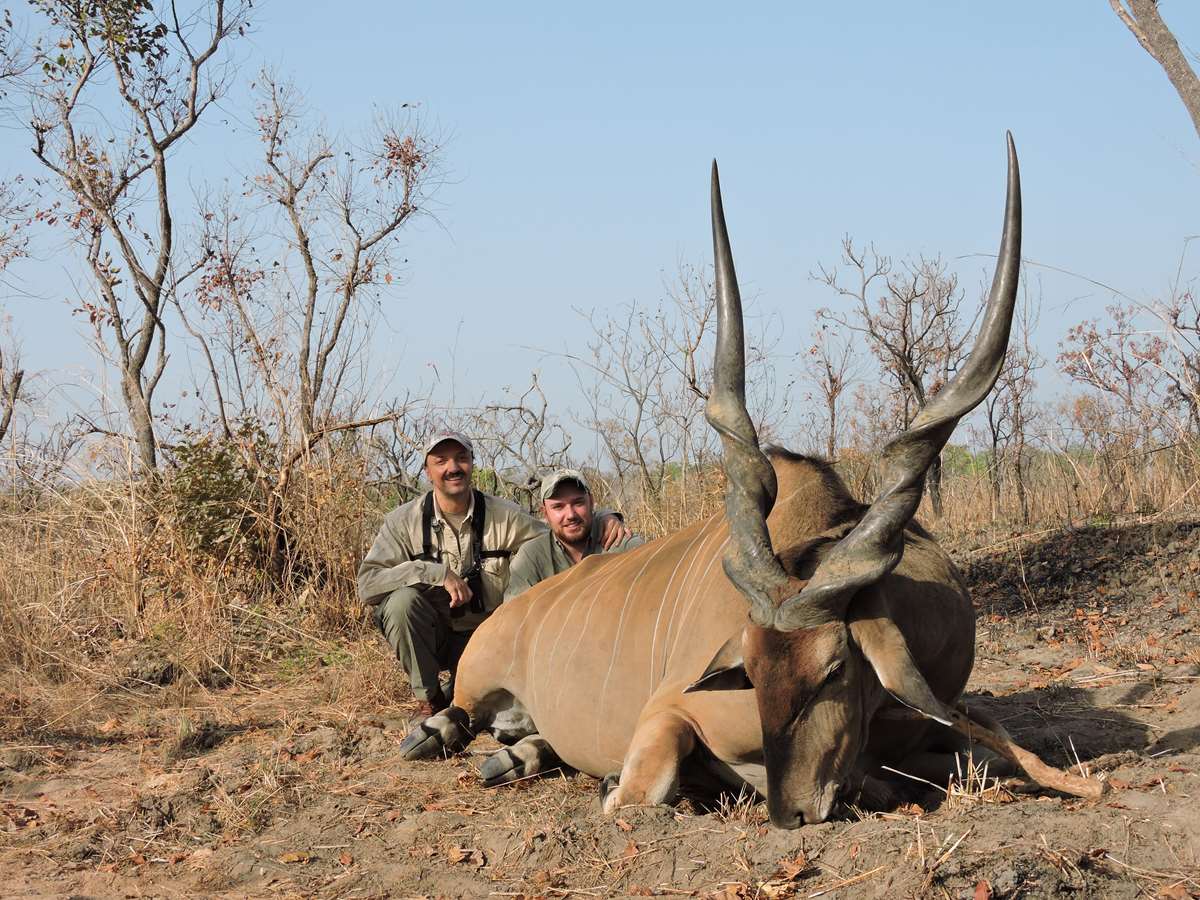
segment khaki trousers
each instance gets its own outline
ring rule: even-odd
[[[447,700],[453,697],[453,681],[458,662],[473,631],[457,632],[451,628],[448,605],[444,597],[432,600],[410,586],[394,591],[372,608],[374,620],[408,676],[415,697],[420,700],[432,700],[443,692]],[[450,682],[444,692],[440,688],[439,673],[444,670],[450,671]]]

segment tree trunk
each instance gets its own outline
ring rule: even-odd
[[[268,495],[267,506],[267,539],[266,543],[267,557],[267,568],[272,584],[278,588],[286,582],[289,566],[289,543],[284,521],[284,504],[281,496],[273,492]]]
[[[154,473],[157,468],[157,447],[152,418],[149,407],[149,402],[142,387],[139,372],[129,367],[124,367],[122,373],[122,393],[130,419],[137,448],[140,466],[144,473]]]
[[[1199,136],[1200,134],[1200,80],[1189,64],[1175,37],[1160,15],[1157,0],[1109,0],[1114,11],[1143,47],[1163,69],[1184,105]]]
[[[1028,525],[1030,517],[1028,499],[1025,482],[1025,468],[1023,462],[1023,449],[1019,444],[1014,454],[1013,465],[1014,478],[1020,511],[1022,525]]]
[[[830,399],[828,402],[829,429],[827,438],[826,459],[833,463],[836,453],[836,423],[837,419],[836,404],[836,400]]]
[[[6,385],[0,385],[0,390],[3,390],[2,405],[0,405],[0,442],[2,442],[10,426],[19,395],[24,376],[24,370],[17,369],[13,374]]]
[[[993,444],[989,472],[992,498],[993,520],[999,518],[1000,512],[1002,488],[1001,454],[997,445]]]
[[[942,463],[940,454],[935,456],[929,468],[927,481],[932,511],[935,518],[941,518],[943,514],[942,488]]]

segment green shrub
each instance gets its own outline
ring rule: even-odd
[[[256,523],[263,507],[261,493],[235,444],[209,435],[188,438],[172,447],[172,456],[176,466],[164,484],[166,507],[182,542],[189,551],[224,561],[249,562],[261,560],[264,549]],[[254,440],[256,436],[252,431],[238,436],[246,440]]]

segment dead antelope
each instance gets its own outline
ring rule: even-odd
[[[826,820],[840,795],[872,786],[877,767],[916,768],[951,734],[934,722],[962,731],[1020,764],[1045,785],[1091,796],[1100,786],[1049,768],[1014,746],[995,722],[984,728],[955,708],[974,663],[974,613],[963,582],[946,554],[914,520],[927,469],[961,418],[981,401],[997,379],[1007,345],[1019,271],[1021,214],[1017,160],[1010,136],[1007,204],[997,269],[976,345],[961,372],[882,453],[883,491],[869,508],[855,501],[828,463],[778,450],[762,451],[745,405],[742,307],[713,163],[712,202],[718,322],[714,385],[706,416],[722,438],[727,479],[726,513],[619,556],[594,556],[509,602],[478,629],[460,662],[453,706],[413,730],[401,748],[410,760],[460,750],[482,729],[509,745],[488,759],[481,770],[489,785],[513,781],[562,762],[604,780],[604,809],[670,801],[682,775],[709,775],[735,790],[747,783],[766,795],[772,822],[786,828]]]

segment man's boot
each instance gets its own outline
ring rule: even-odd
[[[416,708],[409,720],[409,728],[413,729],[430,717],[446,708],[449,704],[440,690],[429,698],[419,700]]]

